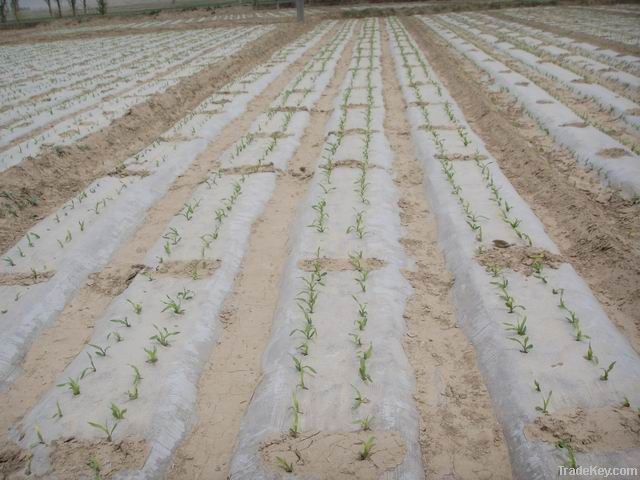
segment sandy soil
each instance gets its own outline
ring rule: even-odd
[[[308,22],[303,25],[292,25],[281,27],[248,45],[236,54],[194,76],[188,78],[161,94],[155,95],[143,104],[133,107],[128,114],[112,123],[109,127],[87,137],[71,146],[48,150],[34,159],[28,159],[0,174],[0,184],[5,195],[0,199],[0,251],[6,250],[36,222],[57,209],[69,199],[81,191],[94,180],[111,172],[128,157],[148,145],[198,104],[231,80],[240,76],[271,55],[279,48],[291,42],[300,35],[314,26],[313,22]],[[17,216],[12,215],[9,210],[15,211]]]
[[[488,91],[486,78],[475,66],[449,48],[415,19],[407,19],[406,24],[419,40],[425,54],[462,109],[467,120],[480,135],[517,191],[528,203],[543,223],[547,232],[581,276],[585,279],[609,316],[623,332],[635,349],[640,352],[640,319],[637,314],[640,309],[640,206],[625,200],[602,186],[594,174],[585,173],[568,151],[559,148],[515,103],[512,97],[505,93]]]

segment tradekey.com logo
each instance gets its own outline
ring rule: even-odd
[[[582,476],[586,477],[609,478],[609,477],[614,478],[618,477],[627,478],[634,478],[638,477],[639,471],[639,467],[605,467],[595,466],[579,466],[575,468],[564,466],[559,466],[558,469],[559,476],[564,476],[577,477]]]

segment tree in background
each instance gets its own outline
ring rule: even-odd
[[[107,0],[97,0],[98,12],[101,15],[106,15],[107,11]]]
[[[76,14],[76,6],[77,0],[68,0],[68,2],[70,6],[72,11],[72,14],[75,18]]]
[[[6,23],[7,17],[7,0],[0,0],[0,23]]]
[[[63,17],[62,16],[62,12],[60,0],[55,0],[57,5],[58,15],[59,18]]]
[[[49,13],[50,16],[53,17],[53,13],[51,4],[51,0],[45,0],[43,1],[47,4]]]
[[[86,15],[87,13],[87,5],[86,0],[82,0],[83,6],[83,14]]]
[[[19,0],[11,0],[10,2],[13,13],[16,20],[17,21],[19,20],[20,10]]]

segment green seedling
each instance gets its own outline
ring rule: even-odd
[[[366,360],[363,355],[363,357],[360,357],[359,362],[359,368],[358,372],[360,377],[363,382],[372,382],[371,376],[369,374],[367,370]]]
[[[365,460],[369,458],[371,456],[373,448],[375,445],[375,437],[370,437],[367,441],[363,442],[363,444],[362,449],[359,454],[359,459],[361,460]]]
[[[9,265],[9,266],[14,267],[16,266],[15,262],[8,256],[3,258],[3,261]]]
[[[623,400],[622,406],[628,408],[630,408],[630,402],[628,398],[628,397],[625,396]]]
[[[299,352],[301,355],[306,356],[309,354],[309,345],[308,341],[305,341],[297,347],[296,348]]]
[[[134,375],[133,384],[138,386],[143,378],[141,375],[139,370],[135,365],[129,364],[129,365],[134,371]]]
[[[362,341],[360,336],[356,334],[352,333],[347,334],[352,337],[354,345],[357,347],[363,346],[362,345]]]
[[[519,308],[525,311],[525,307],[519,304],[517,304],[515,299],[508,293],[504,290],[503,289],[503,294],[499,295],[501,296],[499,297],[503,299],[504,303],[508,310],[508,313],[514,313],[515,309]]]
[[[316,213],[316,217],[312,223],[308,226],[313,228],[319,233],[325,232],[326,228],[326,224],[329,216],[326,210],[327,203],[325,199],[321,199],[314,205],[312,207]]]
[[[292,462],[287,462],[284,458],[277,456],[276,459],[278,466],[288,473],[292,473],[294,471],[293,464]]]
[[[581,341],[584,339],[588,339],[591,337],[588,335],[584,334],[578,321],[574,326],[575,329],[576,341]]]
[[[99,346],[94,344],[89,344],[89,346],[93,347],[95,350],[95,354],[102,357],[106,357],[107,355],[107,351],[112,347],[108,346],[105,348]]]
[[[34,448],[35,446],[42,445],[46,445],[43,435],[39,426],[35,424],[34,429],[36,434],[37,440],[37,442],[32,443],[29,448]]]
[[[120,420],[124,419],[124,416],[127,411],[127,409],[123,409],[119,408],[116,404],[112,403],[111,402],[110,410],[111,408],[112,415],[115,419]]]
[[[142,304],[133,302],[129,299],[127,299],[127,301],[132,307],[135,314],[140,315],[142,311]]]
[[[94,472],[94,480],[102,480],[102,478],[100,474],[101,469],[100,465],[95,457],[92,457],[88,463],[87,462],[87,466]]]
[[[526,335],[527,329],[526,322],[528,317],[524,316],[521,320],[515,323],[503,323],[505,326],[507,331],[514,331],[517,335],[522,336]]]
[[[119,422],[115,422],[113,426],[109,428],[108,421],[104,421],[106,422],[104,424],[100,424],[96,422],[88,422],[89,425],[100,430],[100,431],[104,432],[107,438],[105,439],[109,442],[112,442],[112,436]]]
[[[552,391],[550,391],[546,398],[542,395],[543,406],[536,406],[536,410],[539,411],[544,414],[548,414],[548,408],[552,394]]]
[[[359,420],[354,421],[353,423],[356,424],[360,425],[361,429],[364,431],[370,431],[374,418],[373,416],[368,416],[364,418]]]
[[[90,366],[84,369],[80,375],[80,379],[83,379],[86,375],[88,373],[96,373],[97,371],[92,355],[88,352],[86,352],[89,358],[90,362]]]
[[[58,400],[57,402],[56,400],[56,413],[51,417],[54,418],[61,418],[63,417],[63,413]]]
[[[369,272],[370,271],[364,270],[360,270],[355,278],[356,281],[361,288],[362,292],[366,292],[366,282],[368,278]]]
[[[132,327],[131,326],[131,322],[130,324],[129,321],[128,317],[124,317],[123,319],[119,318],[115,318],[112,320],[108,320],[111,322],[116,323],[120,325],[122,325],[128,328]]]
[[[167,300],[161,302],[166,306],[162,310],[162,312],[169,310],[174,314],[181,315],[186,311],[182,308],[180,299],[178,296],[177,300],[172,299],[169,295],[166,294]]]
[[[124,339],[124,338],[120,333],[113,331],[107,335],[107,339],[113,337],[118,343],[123,341]]]
[[[539,261],[537,259],[531,266],[532,269],[534,273],[533,274],[534,277],[540,280],[545,284],[549,283],[548,282],[547,278],[542,274],[544,265]]]
[[[73,396],[76,396],[80,395],[80,390],[79,379],[74,379],[70,377],[68,377],[68,381],[64,383],[56,385],[59,387],[66,387],[72,392]]]
[[[537,392],[541,392],[541,387],[538,381],[536,380],[534,380],[534,388]]]
[[[127,391],[127,393],[129,400],[134,400],[138,399],[139,394],[137,385],[133,385],[135,386],[131,389]]]
[[[600,380],[605,381],[607,381],[609,376],[609,374],[613,369],[616,363],[616,361],[614,361],[606,368],[602,368],[603,373],[600,377]]]
[[[165,326],[161,329],[154,324],[153,325],[157,332],[157,334],[149,338],[152,340],[155,340],[161,345],[165,347],[171,346],[170,345],[168,338],[179,334],[180,332],[177,331],[173,332],[169,332]]]
[[[361,332],[364,330],[367,324],[368,320],[367,304],[360,303],[356,297],[352,295],[352,297],[358,305],[358,319],[356,320],[356,324]]]
[[[529,351],[533,349],[533,344],[531,344],[530,345],[528,336],[524,336],[526,337],[523,339],[518,338],[514,337],[509,338],[509,339],[518,343],[521,347],[520,352],[525,354],[529,352]]]
[[[308,365],[304,365],[301,360],[296,357],[292,355],[291,356],[293,360],[296,371],[301,372],[305,371],[306,370],[315,374],[317,373],[315,369],[312,367]]]
[[[369,399],[361,394],[361,392],[353,385],[351,385],[355,392],[354,402],[353,409],[358,409],[361,405],[369,402]]]
[[[151,349],[144,348],[145,353],[146,351],[147,356],[146,363],[149,363],[154,364],[158,361],[157,352],[157,347],[155,346]]]
[[[346,231],[347,234],[354,233],[356,234],[357,238],[361,239],[368,233],[365,231],[364,220],[364,211],[356,212],[355,221],[354,225],[349,226]]]
[[[565,463],[566,466],[573,469],[577,469],[578,467],[576,458],[574,450],[570,444],[566,441],[562,440],[556,443],[557,448],[564,449],[567,451],[567,459]]]
[[[290,336],[298,332],[302,334],[307,340],[311,340],[313,337],[317,335],[317,333],[316,329],[311,323],[307,322],[305,325],[304,329],[295,329],[291,331]]]

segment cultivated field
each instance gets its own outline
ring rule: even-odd
[[[292,9],[165,13],[155,17],[94,19],[81,25],[66,21],[0,33],[0,310],[0,478],[339,479],[554,479],[579,466],[612,468],[610,478],[640,478],[640,7],[634,4],[485,9],[475,2],[465,11],[425,14],[435,3],[309,7],[305,23],[295,23]]]

